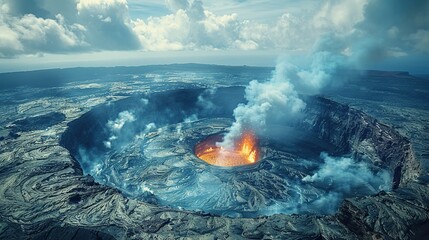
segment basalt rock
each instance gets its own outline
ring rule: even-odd
[[[417,179],[421,172],[420,164],[416,159],[409,140],[390,127],[380,122],[376,119],[362,112],[344,105],[339,104],[326,98],[318,97],[312,101],[317,101],[316,108],[307,108],[307,128],[311,128],[320,138],[329,142],[337,146],[339,152],[345,152],[352,151],[356,157],[363,157],[371,161],[375,165],[390,169],[393,174],[393,188],[395,189]]]
[[[12,132],[25,132],[29,131],[42,130],[47,128],[53,125],[55,125],[65,120],[66,116],[62,113],[58,112],[52,112],[47,114],[33,117],[29,117],[24,119],[16,120],[10,127]]]
[[[313,129],[321,138],[337,146],[339,152],[351,150],[356,156],[371,156],[375,165],[386,167],[394,174],[393,185],[395,189],[390,192],[381,192],[375,195],[346,199],[335,215],[289,215],[283,214],[254,218],[232,218],[191,211],[177,210],[127,198],[119,191],[97,183],[89,176],[84,176],[79,165],[68,150],[59,145],[59,137],[67,128],[66,124],[78,116],[68,118],[64,121],[57,121],[49,128],[57,134],[44,136],[44,130],[19,131],[19,138],[8,138],[1,141],[0,164],[0,239],[45,238],[56,238],[60,236],[70,240],[80,237],[91,239],[144,239],[148,238],[167,239],[184,237],[192,239],[208,238],[213,239],[256,239],[260,238],[273,239],[420,239],[428,235],[428,222],[429,192],[427,184],[417,182],[416,178],[420,173],[420,166],[414,155],[409,141],[387,126],[360,111],[324,98],[313,98],[316,108],[308,108],[308,117],[304,127]]]

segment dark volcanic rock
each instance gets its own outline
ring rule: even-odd
[[[36,235],[34,239],[41,240],[45,240],[49,239],[56,240],[54,239],[71,240],[79,240],[83,239],[88,240],[114,240],[115,238],[108,234],[95,230],[91,230],[83,228],[77,227],[54,227],[48,230],[50,231],[45,231]]]
[[[25,132],[37,130],[42,130],[54,125],[55,125],[65,120],[66,116],[62,113],[58,112],[52,112],[47,114],[33,117],[29,117],[24,119],[18,120],[13,122],[11,128],[12,132]]]
[[[308,128],[312,128],[313,131],[318,133],[320,138],[330,142],[339,147],[338,152],[345,152],[352,151],[357,157],[366,156],[372,161],[374,165],[390,169],[393,174],[393,189],[410,182],[416,180],[421,173],[420,163],[416,159],[409,140],[402,136],[396,131],[390,127],[378,121],[374,118],[348,106],[339,104],[329,99],[319,97],[314,100],[313,104],[316,108],[311,107],[307,108],[309,118],[307,118]]]
[[[338,152],[353,151],[357,157],[367,155],[374,157],[374,164],[388,168],[394,173],[394,190],[390,192],[381,192],[373,196],[346,199],[335,216],[289,215],[282,214],[256,218],[228,218],[195,212],[175,210],[127,198],[117,190],[95,183],[91,177],[82,175],[82,170],[66,149],[60,146],[58,138],[41,138],[35,129],[42,129],[50,126],[58,133],[65,132],[66,126],[60,115],[54,115],[55,122],[43,123],[43,117],[39,118],[15,121],[16,131],[20,131],[21,137],[14,139],[6,139],[1,142],[2,151],[0,157],[0,239],[7,239],[112,239],[167,239],[180,238],[199,239],[203,238],[218,239],[378,239],[421,239],[428,235],[428,222],[429,192],[427,184],[416,182],[416,178],[420,173],[420,166],[414,155],[408,140],[387,126],[359,111],[323,98],[315,98],[313,108],[308,108],[308,118],[304,127],[311,128],[322,138],[338,146]]]

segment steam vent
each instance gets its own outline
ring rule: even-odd
[[[233,67],[197,65],[173,65],[126,68],[63,69],[47,70],[28,74],[29,80],[42,73],[48,76],[70,76],[74,78],[48,82],[43,88],[30,87],[0,92],[0,107],[4,126],[0,130],[0,239],[202,239],[206,238],[225,239],[426,239],[429,234],[429,198],[427,157],[429,152],[427,81],[404,73],[369,72],[364,78],[365,87],[353,82],[333,93],[327,92],[325,96],[299,96],[306,104],[294,118],[279,118],[288,110],[275,111],[276,115],[263,119],[264,128],[244,126],[244,130],[235,136],[233,147],[223,142],[236,120],[236,108],[249,103],[245,88],[254,77],[261,83],[271,76],[273,68]],[[17,101],[10,97],[13,90],[21,95]],[[15,75],[0,74],[1,80]],[[392,87],[379,94],[386,84]],[[23,72],[17,79],[26,79]]]

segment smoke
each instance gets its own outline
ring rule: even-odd
[[[118,135],[121,134],[121,131],[125,124],[128,123],[134,122],[137,118],[131,112],[127,111],[124,111],[119,113],[117,118],[114,120],[109,120],[106,125],[109,130],[111,134],[108,140],[109,141],[103,141],[103,143],[107,149],[112,147],[112,141],[114,141],[118,139]]]
[[[140,138],[147,132],[152,129],[156,127],[154,123],[147,124],[143,132],[136,135],[134,133],[136,126],[132,125],[137,121],[137,118],[133,112],[129,111],[122,111],[117,115],[116,119],[107,121],[105,130],[108,131],[109,138],[103,142],[104,146],[109,149],[115,146],[121,146],[127,142],[131,137],[135,137]],[[141,108],[145,108],[149,104],[149,100],[144,98],[140,99]]]
[[[390,2],[381,0],[368,2],[360,0],[346,2],[338,1],[327,2],[313,18],[313,24],[319,29],[327,29],[329,25],[333,29],[321,35],[314,45],[313,50],[307,57],[311,63],[307,69],[301,69],[284,59],[279,59],[271,79],[267,82],[262,83],[255,81],[250,82],[246,89],[247,105],[238,105],[234,112],[235,121],[232,125],[223,142],[218,144],[224,147],[232,147],[235,140],[247,129],[251,129],[259,135],[265,135],[268,122],[280,122],[286,125],[290,124],[305,108],[305,101],[299,97],[303,94],[317,94],[341,85],[350,80],[346,77],[336,78],[338,72],[345,70],[357,68],[381,61],[386,58],[397,58],[405,56],[413,51],[428,52],[429,33],[427,11],[429,3],[422,1],[407,2],[401,1]],[[350,9],[358,10],[350,13]]]
[[[217,144],[228,149],[234,148],[234,143],[244,131],[249,130],[253,131],[259,136],[265,136],[268,132],[267,126],[280,125],[285,127],[289,126],[301,117],[306,104],[302,96],[304,94],[318,94],[324,90],[341,84],[348,79],[335,79],[335,74],[346,67],[347,62],[342,54],[319,49],[310,56],[312,60],[309,69],[301,69],[291,63],[285,58],[279,59],[274,71],[270,80],[266,82],[251,81],[245,91],[245,97],[248,103],[238,105],[234,111],[234,116],[235,120],[224,138],[223,142]]]
[[[294,183],[292,188],[298,193],[297,197],[286,202],[276,201],[260,213],[267,215],[278,213],[284,213],[291,214],[295,213],[302,214],[310,213],[325,214],[335,214],[344,198],[374,194],[380,191],[387,191],[391,190],[391,174],[386,170],[373,167],[368,163],[364,162],[358,162],[351,158],[346,156],[336,157],[330,156],[325,152],[321,152],[320,157],[323,161],[313,173],[302,178],[300,182],[293,179],[286,180]],[[300,195],[304,189],[308,189],[307,186],[310,186],[321,191],[313,193],[318,196],[310,201],[303,201]]]
[[[382,190],[387,191],[391,189],[391,174],[386,170],[371,170],[369,165],[364,162],[355,162],[352,158],[346,157],[333,157],[324,152],[319,155],[325,161],[314,174],[306,176],[302,179],[303,183],[309,183],[325,188],[327,192],[326,195],[319,196],[318,199],[301,209],[301,211],[319,211],[325,213],[331,214],[337,211],[338,206],[345,197],[351,196],[358,192],[362,194],[374,194]]]
[[[319,170],[312,175],[309,175],[301,179],[305,182],[319,183],[328,184],[331,190],[335,192],[339,192],[343,194],[348,194],[354,189],[364,186],[367,189],[372,193],[375,193],[382,190],[389,190],[391,183],[389,174],[385,169],[377,173],[372,172],[369,167],[365,162],[355,162],[352,158],[342,157],[335,158],[330,156],[327,153],[323,152],[319,155],[324,161]]]
[[[109,120],[107,124],[107,126],[110,130],[114,131],[118,131],[121,130],[125,123],[130,122],[132,122],[136,120],[135,116],[130,112],[128,111],[123,111],[118,114],[118,118],[117,119],[113,121]]]
[[[256,130],[259,135],[263,133],[267,124],[268,119],[271,118],[271,121],[276,120],[283,120],[294,117],[305,108],[305,104],[298,96],[298,94],[290,80],[278,72],[284,68],[280,65],[270,81],[269,82],[261,83],[257,81],[252,81],[246,88],[245,93],[245,97],[248,102],[247,104],[239,104],[234,111],[235,122],[232,125],[220,146],[227,148],[234,148],[234,141],[239,138],[243,131],[249,129]]]
[[[320,29],[325,29],[324,33],[320,35],[313,45],[313,50],[304,58],[310,63],[307,68],[300,68],[294,65],[286,58],[279,59],[270,81],[264,82],[251,81],[246,90],[247,104],[238,106],[234,111],[235,120],[225,138],[219,145],[228,148],[233,147],[235,140],[247,129],[251,129],[260,136],[264,136],[267,132],[268,121],[273,124],[280,123],[286,126],[290,125],[300,114],[305,108],[305,103],[301,96],[308,94],[319,94],[328,89],[332,89],[349,81],[349,76],[335,77],[348,69],[355,69],[378,63],[388,58],[398,58],[406,56],[414,51],[423,52],[429,52],[427,46],[429,35],[427,11],[429,3],[421,1],[410,2],[398,1],[392,2],[379,0],[368,2],[360,0],[346,2],[340,1],[327,2],[313,18],[313,25]],[[350,15],[353,8],[359,9],[351,17],[354,21],[349,21],[345,14]],[[327,27],[332,26],[331,30]]]
[[[196,103],[198,107],[202,109],[204,113],[208,113],[212,112],[216,109],[216,105],[214,104],[212,100],[214,95],[215,95],[217,89],[215,88],[210,88],[205,90],[198,96],[197,103]]]
[[[217,144],[225,148],[234,148],[234,142],[242,133],[248,129],[255,131],[258,136],[265,136],[268,132],[267,126],[279,124],[286,127],[281,131],[287,131],[285,128],[301,117],[306,105],[303,96],[319,94],[342,85],[349,81],[351,76],[336,77],[341,73],[349,69],[357,69],[363,60],[376,53],[377,44],[362,31],[356,29],[356,24],[363,23],[365,14],[362,10],[365,5],[365,1],[357,0],[351,3],[339,2],[334,2],[325,5],[313,18],[318,28],[325,28],[329,25],[335,26],[332,30],[320,35],[313,45],[312,50],[303,59],[308,63],[308,67],[299,67],[295,65],[286,57],[279,58],[270,80],[266,82],[251,81],[246,90],[245,97],[248,103],[239,105],[234,111],[235,120],[222,142]],[[359,6],[359,11],[353,16],[354,20],[345,25],[346,19],[336,11],[342,11],[350,8],[350,4]],[[360,44],[367,44],[363,51]]]

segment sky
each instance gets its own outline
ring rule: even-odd
[[[325,51],[346,57],[357,68],[404,70],[419,73],[428,72],[429,34],[429,1],[423,0],[287,0],[279,1],[257,0],[219,0],[215,1],[185,0],[61,0],[0,0],[0,72],[62,67],[89,66],[143,65],[177,63],[203,63],[233,65],[274,66],[279,57],[286,57],[305,65],[315,52]]]

